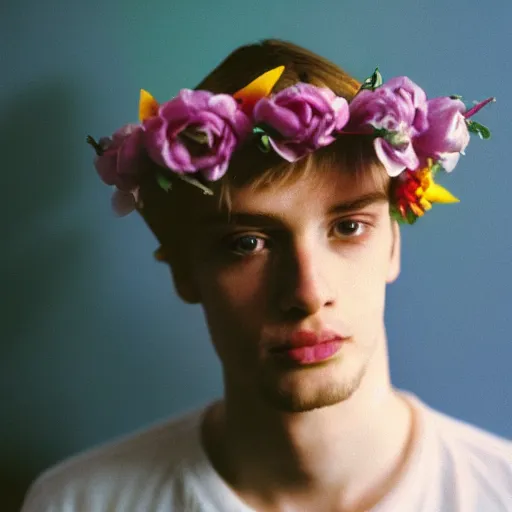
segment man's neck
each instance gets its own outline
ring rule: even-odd
[[[246,502],[258,510],[310,509],[340,511],[366,509],[378,502],[396,483],[412,446],[413,418],[410,406],[391,388],[385,347],[372,359],[366,375],[357,391],[348,399],[336,405],[301,413],[284,413],[271,409],[263,402],[227,392],[225,401],[210,411],[205,424],[205,446],[215,468]]]

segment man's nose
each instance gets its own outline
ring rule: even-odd
[[[305,316],[315,314],[323,308],[333,306],[335,302],[334,285],[328,273],[325,251],[316,244],[311,241],[308,243],[302,242],[289,250],[288,254],[281,259],[276,278],[278,283],[279,306],[284,313],[295,311]]]

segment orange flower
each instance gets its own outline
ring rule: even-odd
[[[251,114],[256,103],[262,98],[267,97],[270,95],[273,88],[281,76],[285,69],[285,66],[280,66],[266,72],[259,76],[245,87],[233,94],[233,96],[239,104],[242,111],[249,115]]]
[[[446,189],[433,181],[435,172],[432,163],[429,159],[428,166],[417,171],[405,170],[397,179],[397,184],[394,190],[394,200],[395,206],[402,218],[410,223],[414,222],[417,218],[423,216],[425,212],[432,208],[432,203],[452,203],[459,202],[459,199],[454,196]]]

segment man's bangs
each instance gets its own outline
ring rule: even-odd
[[[230,211],[232,191],[242,187],[249,187],[253,190],[262,190],[270,187],[277,188],[290,185],[303,178],[313,179],[317,176],[321,177],[324,171],[335,168],[354,177],[357,183],[372,181],[370,186],[377,191],[381,191],[389,195],[390,178],[375,154],[372,138],[359,135],[355,136],[348,135],[341,137],[331,145],[316,151],[292,163],[284,161],[275,154],[265,153],[256,154],[252,148],[247,149],[253,154],[249,155],[242,150],[240,156],[216,187],[219,200],[219,208]]]

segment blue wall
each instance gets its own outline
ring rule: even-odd
[[[499,102],[483,111],[478,120],[493,127],[493,140],[486,142],[474,139],[454,174],[442,182],[463,200],[459,205],[437,207],[415,227],[404,229],[403,270],[400,280],[389,289],[388,320],[393,379],[397,386],[409,389],[440,410],[512,438],[512,403],[510,396],[512,281],[510,134],[511,35],[512,4],[506,0],[487,2],[463,0],[416,2],[408,0],[343,2],[336,0],[318,2],[292,1],[133,1],[21,0],[0,6],[0,104],[1,187],[0,460],[0,493],[15,502],[38,472],[69,454],[204,402],[222,393],[219,365],[211,349],[200,308],[182,305],[174,296],[167,269],[151,259],[156,242],[136,214],[119,220],[110,213],[110,191],[96,176],[85,134],[105,135],[127,121],[136,119],[139,87],[146,88],[162,99],[169,98],[181,87],[193,86],[234,47],[265,37],[287,38],[335,61],[361,79],[379,65],[386,78],[405,73],[423,86],[431,96],[458,93],[470,100],[496,95]]]

